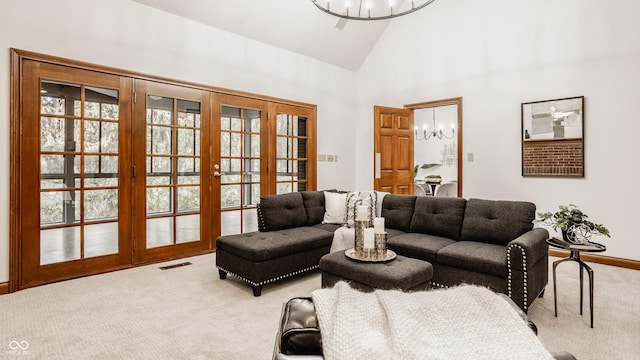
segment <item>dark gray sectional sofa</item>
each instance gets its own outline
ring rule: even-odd
[[[543,293],[548,280],[548,231],[542,228],[533,228],[532,222],[535,216],[535,204],[528,202],[399,195],[388,194],[382,199],[382,212],[388,237],[388,247],[398,254],[430,262],[434,270],[432,286],[447,287],[463,283],[483,285],[508,296],[525,312],[535,298]],[[229,273],[253,285],[254,295],[260,296],[262,285],[318,267],[320,258],[329,252],[334,232],[340,225],[322,223],[324,212],[324,194],[321,190],[279,195],[262,196],[258,211],[260,232],[218,237],[217,242],[217,266],[222,280]]]

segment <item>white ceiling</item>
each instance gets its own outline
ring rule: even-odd
[[[220,29],[317,59],[352,71],[357,71],[384,30],[390,20],[376,21],[364,21],[348,20],[342,30],[337,27],[339,19],[321,11],[309,0],[131,0]]]

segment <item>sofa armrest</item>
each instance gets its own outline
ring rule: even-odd
[[[545,287],[548,282],[548,245],[546,241],[548,238],[548,230],[541,228],[534,228],[508,243],[507,248],[507,260],[508,274],[507,285],[509,297],[522,309],[526,312],[536,297],[543,293]]]
[[[512,269],[524,271],[531,267],[542,259],[548,257],[548,245],[545,241],[549,238],[549,234],[547,230],[543,228],[534,228],[509,242],[507,246],[507,252],[509,265]]]

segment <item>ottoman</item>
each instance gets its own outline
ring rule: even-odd
[[[289,277],[318,267],[319,260],[323,255],[328,253],[332,239],[332,233],[318,228],[310,227],[300,227],[295,228],[264,232],[253,232],[219,237],[216,242],[216,263],[219,273],[220,279],[225,279],[228,273],[247,282],[252,285],[254,296],[260,296],[263,285]]]
[[[395,259],[385,262],[371,262],[359,261],[348,258],[342,250],[322,256],[320,260],[320,267],[322,275],[322,288],[331,287],[339,281],[346,281],[352,287],[368,293],[376,289],[412,291],[426,290],[430,288],[430,281],[433,275],[433,267],[429,262],[397,255]]]

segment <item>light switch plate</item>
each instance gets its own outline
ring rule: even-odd
[[[469,162],[473,162],[474,160],[474,153],[467,153],[467,161]]]

